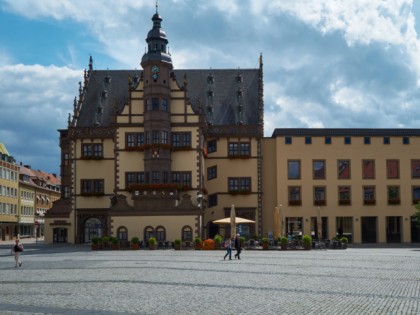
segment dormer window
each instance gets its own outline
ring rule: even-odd
[[[211,73],[208,77],[207,81],[209,84],[213,84],[214,82],[214,75],[212,74]]]
[[[238,74],[236,77],[236,82],[238,83],[242,83],[243,81],[242,75]]]
[[[208,93],[208,97],[213,97],[214,95],[214,91],[213,90],[209,90]]]

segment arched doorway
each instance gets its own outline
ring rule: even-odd
[[[84,228],[84,243],[90,243],[93,236],[94,237],[102,237],[103,235],[103,226],[101,221],[97,218],[91,217],[85,221]]]

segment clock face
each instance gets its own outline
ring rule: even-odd
[[[153,65],[151,69],[152,73],[152,78],[155,80],[157,80],[158,76],[159,78],[159,73],[160,69],[157,65]]]

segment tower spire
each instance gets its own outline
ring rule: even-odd
[[[158,1],[156,0],[156,6],[155,4],[156,8],[156,14],[158,14]]]

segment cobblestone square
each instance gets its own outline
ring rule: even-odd
[[[24,242],[25,250],[22,256],[23,264],[21,268],[15,269],[9,245],[0,245],[0,314],[201,314],[420,314],[420,248],[350,248],[346,250],[276,251],[244,251],[241,260],[223,261],[224,251],[176,251],[172,250],[108,251],[91,251],[89,246],[33,244]]]

